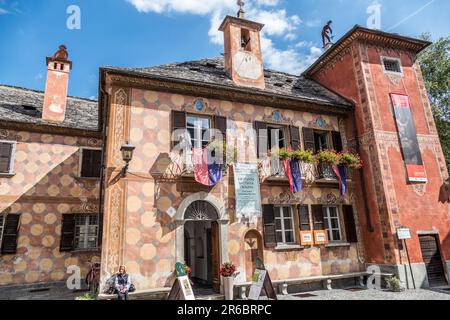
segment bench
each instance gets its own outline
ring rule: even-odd
[[[128,294],[130,300],[139,300],[137,299],[143,300],[147,299],[152,300],[159,300],[166,299],[169,294],[171,290],[171,288],[157,288],[153,289],[143,290],[138,290],[134,292]],[[98,300],[115,300],[117,299],[117,295],[115,294],[99,294],[98,296]]]
[[[328,290],[332,290],[332,283],[334,280],[353,279],[351,278],[359,279],[359,283],[362,287],[365,286],[364,279],[374,274],[367,272],[356,272],[352,273],[337,275],[329,275],[315,276],[299,278],[282,280],[278,280],[272,281],[273,285],[278,287],[278,293],[284,295],[288,295],[288,289],[289,285],[295,285],[311,283],[317,282],[321,282],[324,289]],[[245,282],[234,285],[238,288],[239,298],[243,299],[247,299],[246,293],[247,289],[253,284],[250,282]],[[379,276],[382,278],[393,276],[393,274],[383,273],[378,273],[374,276]]]

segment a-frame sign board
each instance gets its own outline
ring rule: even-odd
[[[257,266],[254,273],[252,280],[252,286],[251,286],[248,299],[251,300],[259,300],[263,288],[268,299],[274,300],[278,300],[277,297],[276,292],[274,288],[269,274],[265,268],[261,260],[257,257]]]
[[[191,284],[188,275],[184,271],[183,264],[177,263],[175,267],[177,278],[174,283],[168,297],[168,300],[195,300],[195,298]]]

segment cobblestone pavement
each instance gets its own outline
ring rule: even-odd
[[[403,292],[397,293],[384,290],[368,290],[366,289],[354,291],[339,289],[334,290],[327,290],[307,292],[284,296],[279,296],[279,300],[450,300],[450,291],[448,291],[433,289],[407,290]]]

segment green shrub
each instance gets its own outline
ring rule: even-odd
[[[402,287],[401,282],[397,277],[393,276],[386,279],[386,281],[388,289],[394,292],[400,292],[402,291]]]
[[[279,149],[278,152],[278,156],[280,160],[285,161],[283,160],[288,160],[292,157],[292,153],[286,149],[284,147],[283,149]]]
[[[97,296],[91,293],[87,293],[83,295],[75,298],[75,300],[97,300]]]

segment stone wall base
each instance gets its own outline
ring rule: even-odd
[[[0,300],[74,300],[76,297],[84,295],[87,291],[82,291],[76,292],[68,289],[65,281],[61,282],[49,282],[43,283],[29,284],[5,286],[0,287]]]
[[[403,284],[406,289],[413,289],[415,284],[416,289],[423,288],[429,288],[429,284],[426,269],[425,263],[412,263],[410,268],[408,264],[387,265],[373,264],[367,264],[367,267],[372,266],[379,266],[382,273],[391,273],[398,277]],[[411,276],[411,268],[412,270],[412,276]],[[414,282],[412,281],[414,277]]]

